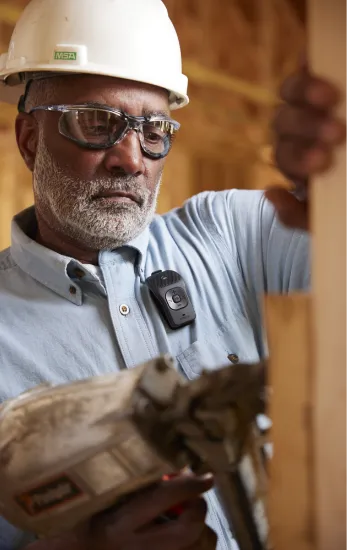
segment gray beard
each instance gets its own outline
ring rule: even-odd
[[[67,167],[60,166],[49,152],[40,133],[38,146],[33,175],[33,186],[36,210],[53,231],[67,237],[87,249],[98,250],[110,250],[127,244],[140,234],[153,219],[156,209],[161,180],[161,174],[153,192],[138,181],[136,177],[124,175],[88,181],[71,177]],[[91,199],[102,191],[116,190],[131,193],[138,199],[138,203],[107,203],[103,201]]]

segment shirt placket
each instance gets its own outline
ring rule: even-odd
[[[107,292],[109,308],[113,326],[123,358],[125,368],[131,368],[141,363],[152,359],[158,355],[151,336],[135,295],[135,287],[137,275],[134,266],[134,261],[130,261],[134,253],[130,251],[116,254],[111,263],[106,263],[101,266],[105,282]]]

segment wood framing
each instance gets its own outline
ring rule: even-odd
[[[322,177],[316,178],[312,185],[312,209],[311,213],[313,237],[313,305],[312,318],[313,324],[315,380],[314,387],[314,437],[317,550],[345,550],[346,546],[346,148],[342,147],[337,154],[335,168]],[[310,0],[308,14],[310,60],[313,70],[334,82],[341,90],[345,99],[346,89],[346,0]],[[346,107],[344,101],[338,113],[345,119]]]
[[[267,296],[265,306],[270,356],[270,382],[273,388],[270,411],[273,422],[274,455],[270,473],[269,516],[275,550],[345,550],[346,546],[346,149],[342,146],[335,157],[334,169],[311,182],[312,278],[312,296]],[[346,66],[346,0],[308,0],[309,56],[311,70],[336,83],[344,97],[339,113],[345,120]]]
[[[270,403],[269,414],[273,421],[271,437],[274,447],[274,457],[270,464],[269,514],[271,530],[271,542],[275,550],[313,550],[313,498],[312,427],[310,417],[311,411],[312,371],[312,359],[310,355],[310,296],[297,294],[289,296],[272,295],[267,297],[265,311],[270,351],[270,370],[269,383],[273,390]]]

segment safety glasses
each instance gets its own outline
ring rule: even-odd
[[[106,106],[84,105],[49,105],[32,108],[29,114],[39,110],[61,112],[58,125],[60,134],[84,148],[91,149],[106,149],[117,145],[131,131],[138,132],[141,148],[144,154],[153,159],[159,159],[165,157],[170,151],[174,137],[181,125],[176,121],[159,116],[137,117],[129,115],[119,110]]]

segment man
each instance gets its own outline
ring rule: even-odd
[[[61,383],[131,367],[167,351],[177,359],[177,368],[190,379],[198,376],[202,368],[215,369],[225,364],[229,355],[235,361],[253,362],[267,354],[261,319],[261,297],[264,291],[285,292],[308,287],[309,277],[306,202],[284,191],[272,190],[267,193],[232,191],[195,196],[179,209],[160,217],[154,214],[164,163],[178,126],[171,118],[171,110],[187,104],[186,79],[180,74],[181,60],[176,36],[161,0],[44,0],[33,0],[18,24],[0,75],[10,84],[25,82],[26,88],[16,123],[17,144],[26,164],[32,172],[35,206],[15,217],[12,227],[12,246],[0,256],[0,362],[1,366],[0,401],[7,399],[43,382]],[[144,548],[174,550],[213,550],[218,535],[218,550],[237,549],[212,487],[212,478],[182,477],[147,490],[116,510],[108,512],[77,531],[58,540],[33,542],[32,550],[90,549],[135,550]],[[301,71],[282,88],[285,104],[275,121],[278,166],[303,189],[309,176],[328,166],[332,148],[343,140],[344,126],[330,114],[339,97],[333,87]],[[161,316],[145,283],[148,277],[159,269],[173,269],[183,277],[196,312],[196,322],[172,331]],[[0,550],[23,548],[34,539],[30,534],[22,533],[1,520]],[[176,520],[159,526],[154,520],[180,501],[186,503],[184,513]],[[208,511],[201,495],[207,491]]]

